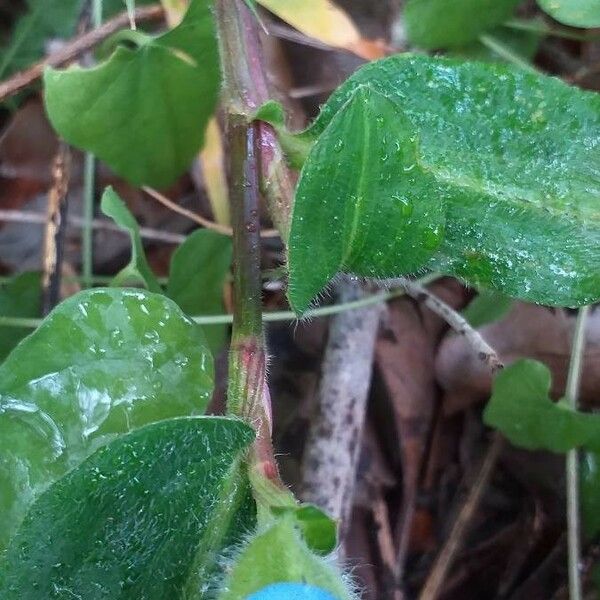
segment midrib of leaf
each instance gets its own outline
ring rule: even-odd
[[[358,235],[358,231],[360,226],[360,217],[364,202],[365,195],[364,192],[365,183],[367,176],[367,157],[369,145],[371,138],[371,122],[367,115],[367,111],[362,110],[364,134],[363,138],[364,142],[361,150],[362,158],[361,170],[357,188],[357,201],[353,213],[353,218],[349,236],[345,251],[341,261],[342,266],[347,265],[350,261],[351,255],[358,252],[360,248],[353,248],[354,242]],[[372,92],[379,93],[375,90],[373,90],[368,86],[363,86]],[[357,99],[358,92],[349,100]]]
[[[203,597],[197,591],[198,583],[205,580],[215,563],[207,564],[207,558],[222,548],[222,542],[226,534],[236,512],[240,507],[243,501],[244,495],[247,491],[241,481],[242,477],[243,458],[239,457],[232,464],[229,476],[222,487],[220,497],[217,503],[217,508],[207,528],[207,534],[202,539],[196,549],[182,592],[182,600],[199,600]],[[227,498],[233,494],[232,502],[227,502]]]

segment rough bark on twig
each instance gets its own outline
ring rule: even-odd
[[[319,506],[340,522],[340,539],[342,543],[350,514],[363,426],[372,371],[375,341],[383,306],[376,305],[336,315],[331,321],[318,394],[318,413],[314,419],[308,435],[303,462],[303,499]],[[339,302],[346,302],[357,299],[365,293],[357,281],[343,280],[337,287]]]
[[[66,222],[67,196],[70,177],[70,163],[71,159],[69,147],[66,143],[61,142],[52,166],[52,172],[53,182],[48,194],[48,204],[43,253],[43,273],[42,280],[43,300],[42,304],[43,314],[48,314],[53,307],[58,303],[60,294],[60,273],[63,249],[64,234]]]

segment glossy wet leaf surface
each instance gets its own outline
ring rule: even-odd
[[[359,87],[337,114],[314,146],[304,167],[297,187],[293,223],[289,243],[290,248],[289,265],[290,274],[289,295],[296,309],[301,311],[337,272],[346,271],[358,274],[383,276],[394,271],[409,272],[417,269],[429,259],[440,244],[444,226],[443,199],[444,190],[418,165],[417,152],[418,140],[413,127],[390,100],[367,87]]]
[[[480,34],[502,23],[510,17],[521,0],[407,0],[404,11],[404,20],[408,39],[414,45],[428,49],[461,47],[476,40]]]
[[[166,294],[176,302],[185,313],[192,316],[218,314],[225,313],[223,298],[225,282],[231,267],[232,253],[232,243],[230,238],[213,231],[204,229],[193,232],[174,253],[171,261],[169,278]],[[208,344],[214,355],[223,348],[227,337],[228,326],[218,325],[207,325],[203,327]]]
[[[146,424],[171,417],[203,413],[213,389],[213,363],[201,329],[184,315],[172,301],[162,296],[139,290],[113,289],[95,289],[78,294],[59,305],[33,334],[21,342],[0,368],[0,515],[0,548],[4,546],[33,499],[52,482],[79,463],[99,446],[121,434]]]
[[[131,242],[131,262],[119,272],[113,280],[112,285],[141,284],[149,290],[160,294],[162,290],[147,260],[143,246],[138,223],[125,204],[111,186],[105,190],[101,202],[101,208],[103,212],[114,220],[117,225],[129,231]]]
[[[524,359],[511,365],[498,374],[494,383],[492,396],[484,412],[484,420],[486,424],[501,431],[514,445],[528,449],[541,449],[559,453],[563,453],[577,447],[583,447],[600,452],[600,415],[584,413],[573,410],[563,399],[556,403],[551,400],[549,396],[551,377],[549,369],[543,364],[534,360]]]
[[[340,576],[326,560],[318,557],[309,550],[296,528],[292,515],[284,515],[267,529],[253,537],[241,550],[235,561],[219,595],[219,600],[245,600],[249,595],[262,589],[267,585],[282,582],[298,582],[316,586],[330,593],[338,600],[345,600],[351,598]]]
[[[33,272],[26,272],[15,276],[0,286],[0,316],[6,317],[35,318],[39,317],[41,310],[41,277],[39,273]],[[0,362],[4,360],[19,341],[31,332],[31,328],[11,327],[0,327]]]
[[[461,62],[447,59],[402,55],[369,64],[358,71],[334,93],[307,134],[318,139],[303,168],[294,206],[289,244],[290,300],[296,311],[303,312],[337,267],[363,276],[390,277],[404,274],[421,266],[463,278],[470,283],[497,290],[509,296],[551,305],[575,306],[592,303],[600,296],[600,96],[570,87],[558,80],[492,64]],[[388,215],[392,197],[399,196],[412,177],[414,186],[432,190],[414,203],[410,230],[399,227]],[[432,249],[411,230],[437,226],[438,210],[445,227],[433,258],[425,260]],[[384,118],[379,130],[361,124],[379,113]],[[373,100],[362,105],[356,98],[366,98],[369,89]],[[385,183],[385,199],[376,194],[381,183]],[[359,181],[363,195],[349,184]]]
[[[205,127],[215,108],[220,84],[217,46],[210,0],[193,0],[183,21],[178,27],[158,37],[150,39],[134,50],[119,46],[109,60],[95,68],[86,70],[76,67],[61,71],[49,69],[44,76],[46,108],[52,125],[62,137],[72,145],[92,152],[107,163],[114,171],[132,183],[167,186],[186,170],[202,145]]]
[[[557,21],[570,26],[588,28],[600,27],[600,0],[537,0],[540,7]]]
[[[183,589],[191,574],[200,567],[210,571],[220,550],[254,524],[247,483],[240,469],[241,460],[254,436],[253,429],[240,421],[217,417],[197,417],[170,420],[148,426],[121,437],[99,450],[42,494],[32,507],[9,546],[0,568],[0,596],[5,600],[46,600],[53,598],[160,600],[181,598]]]

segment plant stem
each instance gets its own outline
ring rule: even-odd
[[[281,485],[271,442],[271,404],[266,378],[266,353],[263,329],[260,260],[258,125],[250,120],[259,100],[268,96],[265,78],[253,73],[258,69],[261,53],[254,21],[249,10],[241,0],[218,0],[216,4],[216,19],[220,42],[221,62],[224,81],[222,99],[224,112],[228,167],[227,171],[233,233],[234,309],[232,339],[229,359],[228,412],[243,418],[254,426],[257,434],[249,458],[251,471],[264,477],[276,485]]]
[[[566,460],[567,510],[568,554],[569,586],[569,594],[570,600],[581,600],[582,592],[580,568],[581,554],[579,505],[579,483],[578,452],[576,448],[568,452]],[[589,307],[583,307],[579,312],[576,323],[566,388],[566,397],[573,410],[577,409],[580,383],[585,343],[585,328]]]
[[[93,283],[93,228],[95,184],[95,171],[96,163],[94,155],[89,152],[85,154],[84,164],[83,201],[83,216],[84,224],[82,230],[82,285],[86,288],[92,287]],[[102,22],[102,12],[103,4],[102,0],[93,0],[92,7],[92,27],[96,29],[100,27]]]
[[[506,61],[532,73],[540,73],[531,63],[515,52],[508,46],[492,35],[486,34],[479,35],[479,41],[485,46]]]
[[[96,163],[94,155],[89,152],[85,154],[84,165],[83,221],[82,234],[82,286],[86,288],[92,287],[93,283],[93,228],[94,206],[95,176],[95,169]]]
[[[373,294],[360,299],[311,309],[304,313],[303,318],[307,319],[327,317],[348,311],[378,304],[406,295],[406,291],[402,289],[395,289],[388,292]],[[24,327],[37,328],[41,323],[42,319],[25,319],[17,317],[6,317],[0,316],[0,327]],[[205,315],[190,317],[200,325],[220,325],[233,323],[233,315],[227,314],[219,315]],[[295,321],[299,317],[292,311],[272,311],[262,313],[263,322]],[[441,275],[433,274],[417,280],[420,284],[425,285],[439,279]],[[109,283],[114,277],[107,277],[95,276],[93,280],[97,283]],[[0,278],[0,283],[7,281],[11,278]]]

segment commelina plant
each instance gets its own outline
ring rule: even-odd
[[[195,232],[175,254],[166,291],[156,280],[145,259],[137,224],[113,189],[105,190],[101,208],[132,235],[132,262],[116,281],[138,280],[146,288],[91,288],[61,302],[32,334],[18,344],[0,367],[0,597],[5,600],[65,598],[241,600],[277,582],[303,582],[342,600],[357,596],[335,561],[336,524],[315,507],[299,504],[280,480],[271,442],[271,418],[261,306],[259,198],[264,197],[287,250],[288,300],[300,317],[339,272],[378,280],[434,271],[517,298],[553,306],[583,307],[600,299],[600,97],[541,74],[510,66],[412,54],[395,55],[366,64],[336,90],[308,130],[288,132],[282,108],[270,99],[259,56],[255,5],[234,0],[191,0],[183,18],[164,34],[122,31],[107,59],[92,68],[47,69],[43,76],[46,111],[54,128],[67,143],[97,156],[132,185],[166,187],[185,171],[204,144],[205,128],[218,106],[224,118],[233,244],[210,231]],[[595,418],[550,403],[548,371],[526,361],[502,372],[485,418],[521,445],[565,451],[581,445],[600,452]],[[214,387],[212,349],[222,344],[222,329],[207,336],[186,313],[197,309],[180,282],[199,268],[197,256],[213,251],[225,268],[233,251],[234,307],[226,417],[202,416]],[[444,30],[424,25],[441,0],[409,0],[405,15],[409,35],[423,49],[450,45],[509,17],[517,2],[482,2],[481,23],[464,0],[462,13],[443,22]],[[564,2],[541,2],[569,24],[594,24],[599,15],[580,0],[571,12]],[[296,186],[289,169],[300,172]]]

